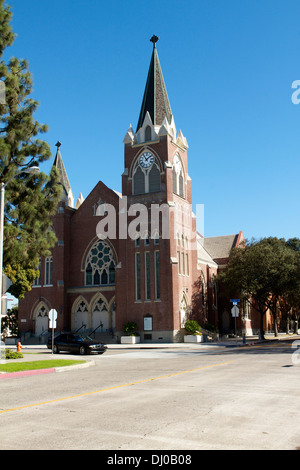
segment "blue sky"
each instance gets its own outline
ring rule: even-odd
[[[35,118],[51,127],[43,138],[51,145],[53,159],[41,166],[43,171],[48,172],[55,156],[57,139],[62,142],[61,151],[75,198],[81,193],[86,197],[100,179],[112,189],[121,191],[124,152],[123,139],[130,124],[136,128],[152,51],[151,36],[155,34],[160,37],[157,47],[177,130],[181,129],[188,142],[189,173],[192,179],[193,204],[205,204],[204,236],[216,236],[244,232],[246,238],[272,236],[288,238],[300,236],[299,180],[300,168],[300,105],[292,103],[292,83],[300,78],[300,30],[299,26],[300,4],[299,0],[188,0],[182,1],[104,0],[9,0],[13,13],[13,28],[18,36],[13,46],[6,51],[5,58],[15,56],[28,59],[34,82],[33,97],[41,103]]]

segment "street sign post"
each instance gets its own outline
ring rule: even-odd
[[[57,316],[57,312],[55,309],[51,309],[49,313],[49,327],[52,328],[52,355],[53,353],[54,335],[54,329],[56,328],[57,322],[56,324]]]
[[[232,316],[234,317],[238,317],[239,315],[239,308],[235,305],[234,305],[231,310]]]
[[[239,315],[239,308],[235,305],[234,305],[231,310],[232,317],[236,318],[235,319],[235,336],[236,334],[236,319]]]

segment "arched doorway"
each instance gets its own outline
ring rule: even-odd
[[[228,334],[230,331],[230,315],[227,310],[224,310],[222,314],[222,333],[224,334]]]
[[[108,306],[107,301],[104,296],[100,295],[96,300],[93,305],[92,308],[92,328],[94,331],[96,328],[98,332],[106,332],[110,327],[109,314],[109,310]]]
[[[180,322],[181,328],[184,328],[185,324],[188,319],[188,315],[189,311],[188,301],[185,294],[183,294],[180,304]]]
[[[45,332],[47,332],[49,327],[49,309],[47,305],[43,302],[40,302],[37,307],[34,314],[35,324],[35,336],[39,336]]]
[[[78,331],[80,328],[80,331],[84,331],[85,329],[89,328],[89,318],[88,305],[86,301],[83,297],[82,297],[75,302],[75,307],[73,311],[73,318],[72,327],[73,331]]]

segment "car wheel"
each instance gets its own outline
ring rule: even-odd
[[[58,346],[54,344],[53,347],[53,352],[54,354],[58,354],[59,352]]]
[[[79,349],[79,354],[82,355],[86,354],[86,351],[84,346],[81,346]]]

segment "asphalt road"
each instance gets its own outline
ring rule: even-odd
[[[0,450],[7,450],[112,450],[116,451],[163,450],[183,451],[194,450],[253,450],[292,450],[300,448],[300,412],[299,401],[300,379],[300,350],[292,348],[292,339],[247,347],[207,347],[137,350],[109,350],[102,356],[87,356],[93,362],[90,367],[42,375],[0,380]],[[51,353],[40,354],[41,359],[46,355],[50,359]],[[59,354],[58,358],[75,356]]]

